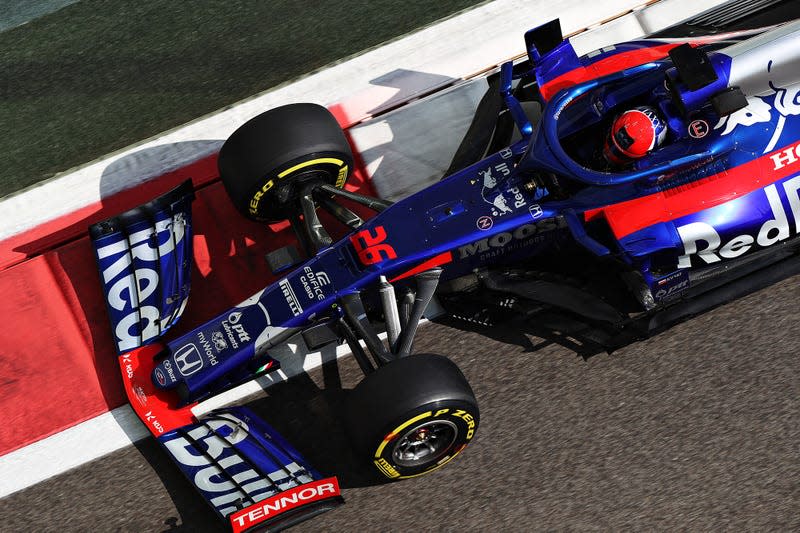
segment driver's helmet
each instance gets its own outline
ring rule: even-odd
[[[603,154],[607,161],[612,164],[620,165],[642,157],[661,145],[665,139],[667,128],[666,122],[662,119],[654,108],[649,106],[639,106],[624,112],[615,118],[609,135],[604,145]]]

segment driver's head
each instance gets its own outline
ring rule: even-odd
[[[661,145],[666,135],[666,124],[654,108],[647,106],[640,106],[624,112],[614,119],[611,130],[604,146],[603,154],[610,164],[623,164],[642,157]]]

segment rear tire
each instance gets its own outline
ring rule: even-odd
[[[296,200],[303,185],[313,181],[323,181],[342,189],[353,166],[353,155],[345,136],[332,114],[323,106],[307,103],[298,103],[274,108],[251,119],[236,130],[223,145],[219,153],[218,166],[223,184],[235,207],[246,217],[258,221],[279,221],[297,213]]]
[[[346,406],[346,420],[353,447],[358,454],[373,463],[379,472],[388,479],[402,479],[427,474],[452,460],[473,439],[479,423],[479,412],[474,394],[465,377],[453,362],[440,355],[420,354],[406,357],[388,363],[367,376],[351,393]]]

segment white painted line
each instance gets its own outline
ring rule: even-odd
[[[3,12],[0,18],[0,32],[6,31],[28,23],[36,19],[59,10],[69,5],[76,3],[79,0],[40,0],[35,2],[18,2],[11,3],[7,2],[3,4]]]
[[[497,0],[337,65],[234,105],[229,108],[67,172],[37,187],[11,196],[0,202],[0,240],[4,239],[76,210],[214,153],[234,129],[250,118],[272,107],[293,102],[310,101],[326,105],[341,102],[349,115],[357,120],[368,116],[381,107],[404,101],[443,83],[463,78],[524,52],[523,33],[531,27],[559,16],[564,32],[569,33],[621,14],[645,3],[641,0],[613,0],[587,3],[583,0]]]
[[[125,447],[149,434],[144,426],[138,419],[130,406],[126,405],[77,425],[61,432],[0,457],[0,498],[40,482],[117,450]]]

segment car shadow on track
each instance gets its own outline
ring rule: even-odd
[[[554,314],[549,317],[549,323],[545,323],[519,318],[492,325],[485,325],[469,322],[447,315],[443,315],[433,320],[437,324],[465,331],[478,333],[491,339],[521,347],[526,352],[536,352],[554,344],[566,348],[585,360],[595,355],[610,352],[607,348],[597,343],[592,337],[591,330],[586,326],[572,320],[562,320]]]
[[[356,455],[349,442],[342,418],[345,402],[350,390],[332,385],[326,380],[326,388],[319,388],[308,375],[304,374],[293,378],[288,382],[278,384],[270,388],[268,397],[256,401],[248,405],[260,414],[281,434],[318,470],[324,475],[336,475],[342,488],[353,488],[375,485],[383,482],[369,462]],[[325,374],[337,374],[339,370],[335,362],[322,367]]]
[[[222,524],[219,519],[190,482],[162,449],[155,439],[149,437],[133,444],[150,465],[159,478],[172,501],[176,510],[176,516],[169,512],[164,517],[162,531],[196,532],[209,531],[219,531]]]

